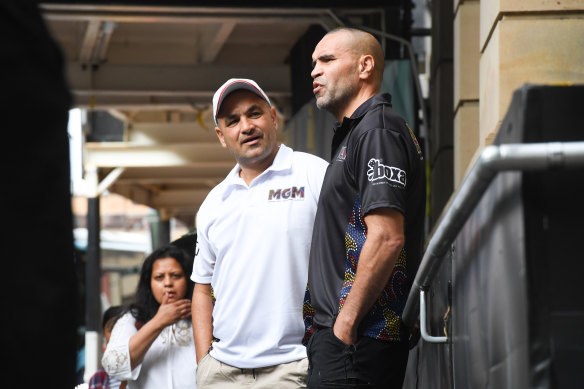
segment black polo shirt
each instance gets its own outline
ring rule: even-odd
[[[422,252],[424,228],[425,198],[425,174],[423,156],[416,138],[405,121],[391,107],[391,95],[379,93],[363,103],[350,118],[345,118],[336,128],[333,140],[331,161],[325,176],[317,209],[310,254],[308,299],[313,309],[305,309],[307,324],[312,319],[317,326],[331,327],[352,286],[361,250],[367,238],[367,230],[363,217],[370,211],[379,208],[391,208],[403,213],[405,221],[405,246],[382,293],[362,322],[359,328],[360,335],[378,339],[394,341],[405,340],[400,324],[401,316]]]

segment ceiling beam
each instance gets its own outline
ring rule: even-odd
[[[206,166],[192,167],[188,166],[174,167],[160,167],[154,168],[150,167],[127,169],[121,177],[115,182],[121,182],[124,180],[147,180],[152,177],[167,177],[171,180],[186,180],[196,177],[194,178],[205,180],[212,180],[218,177],[225,177],[230,170],[235,166],[236,162],[233,157],[231,165],[223,166]]]
[[[102,23],[100,29],[100,33],[99,40],[93,55],[93,63],[98,64],[102,64],[108,60],[106,56],[110,41],[112,37],[113,33],[117,26],[117,23],[108,21]]]
[[[174,65],[122,65],[104,64],[96,69],[85,66],[78,62],[67,63],[66,72],[74,99],[74,106],[78,108],[131,110],[140,109],[158,110],[179,109],[184,110],[209,106],[216,88],[226,82],[227,75],[254,79],[259,83],[270,98],[280,104],[289,104],[292,96],[289,69],[286,65],[264,66],[240,66],[203,64],[194,66]]]
[[[212,41],[211,41],[201,49],[201,57],[203,63],[212,63],[215,59],[234,29],[237,23],[236,24],[234,21],[221,23],[219,30],[215,35]]]
[[[161,96],[157,94],[150,95],[146,93],[133,94],[129,92],[123,94],[119,91],[113,91],[111,95],[106,91],[73,91],[74,101],[74,107],[88,110],[97,109],[103,110],[140,111],[167,111],[171,110],[190,111],[197,110],[203,108],[209,108],[211,104],[213,92],[208,91],[200,94],[192,94],[180,96]],[[287,93],[269,93],[270,98],[275,105],[285,110],[291,103],[291,94]]]
[[[230,75],[254,79],[259,83],[268,95],[289,96],[291,89],[289,71],[289,67],[285,65],[261,66],[215,65],[208,64],[194,65],[123,65],[105,64],[96,69],[89,68],[78,62],[67,63],[66,71],[71,88],[77,94],[131,96],[154,96],[177,97],[187,96],[211,98],[217,87],[225,82]]]
[[[127,140],[135,144],[157,144],[187,142],[196,143],[200,142],[220,144],[214,129],[214,124],[212,118],[212,114],[208,114],[208,119],[200,122],[154,123],[129,123],[126,129]]]
[[[167,7],[129,6],[117,6],[97,5],[99,6],[68,4],[51,4],[45,3],[40,5],[44,18],[50,21],[88,21],[92,20],[125,23],[194,23],[198,24],[207,23],[227,23],[268,24],[278,23],[293,24],[316,24],[331,23],[331,18],[326,8],[278,8],[244,7],[236,8],[230,7],[226,8],[208,7],[181,7],[171,6]]]
[[[165,190],[153,195],[151,199],[152,203],[156,208],[161,207],[165,207],[194,208],[194,204],[200,204],[207,196],[210,190],[208,189],[201,189],[193,190],[188,189],[184,190]]]
[[[81,94],[73,92],[74,101],[73,104],[75,108],[90,110],[94,109],[105,110],[116,110],[133,111],[137,110],[144,111],[155,111],[186,110],[193,109],[193,105],[211,104],[211,98],[190,98],[186,97],[176,98],[169,98],[153,96],[125,96],[91,95],[84,93]]]
[[[99,182],[97,189],[97,194],[100,195],[112,185],[120,176],[124,171],[126,169],[122,168],[118,168],[120,167],[113,169],[106,177]]]
[[[152,175],[147,178],[121,178],[117,179],[116,184],[121,185],[137,184],[144,185],[185,185],[205,187],[212,188],[224,180],[229,170],[227,168],[225,174],[212,178],[190,177],[180,177],[158,176]]]
[[[85,162],[87,166],[94,166],[98,168],[137,167],[188,166],[194,167],[201,166],[210,166],[233,167],[233,155],[218,143],[191,143],[138,146],[123,142],[85,143]]]
[[[147,189],[139,185],[117,185],[115,182],[110,188],[110,192],[116,193],[122,196],[132,200],[133,202],[151,207],[153,207],[152,200],[151,202],[152,193]]]
[[[82,42],[79,55],[79,59],[80,63],[85,64],[91,64],[92,59],[93,55],[98,39],[101,26],[101,22],[97,20],[92,20],[87,22],[84,36]]]
[[[112,186],[111,191],[125,197],[130,198],[139,203],[157,209],[167,209],[172,212],[185,211],[195,213],[198,209],[208,194],[211,189],[197,189],[175,190],[164,190],[154,193],[147,189],[139,185],[118,185],[116,184]]]

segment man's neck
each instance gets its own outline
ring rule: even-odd
[[[272,165],[279,149],[278,145],[270,157],[263,161],[258,163],[242,164],[240,161],[240,167],[239,176],[243,179],[245,183],[249,186],[254,179],[260,175]]]
[[[353,114],[361,105],[372,97],[380,91],[378,90],[373,90],[369,88],[365,88],[360,90],[354,98],[348,103],[346,108],[341,112],[337,118],[337,119],[341,124],[344,117],[350,118]]]
[[[244,168],[242,167],[239,173],[239,175],[249,187],[252,181],[267,169],[262,169]]]

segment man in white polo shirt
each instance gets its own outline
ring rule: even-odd
[[[218,89],[213,98],[213,113],[216,125],[215,131],[222,145],[232,152],[237,163],[227,177],[209,193],[197,214],[197,249],[191,279],[196,283],[192,301],[192,315],[197,357],[197,384],[199,389],[213,388],[304,388],[308,365],[305,346],[301,343],[305,331],[302,312],[308,271],[308,260],[313,224],[322,182],[328,162],[310,154],[294,151],[277,141],[278,124],[275,110],[266,94],[254,81],[245,79],[230,79]]]

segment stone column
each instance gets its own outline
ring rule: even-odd
[[[526,83],[566,85],[584,83],[584,4],[583,0],[497,0],[480,2],[480,77],[479,95],[480,145],[485,146],[492,142],[508,109],[514,91]]]
[[[479,37],[480,4],[478,0],[457,0],[454,5],[454,45],[453,49],[454,83],[454,163],[454,180],[455,190],[459,186],[466,171],[479,147],[479,62],[480,58]]]

